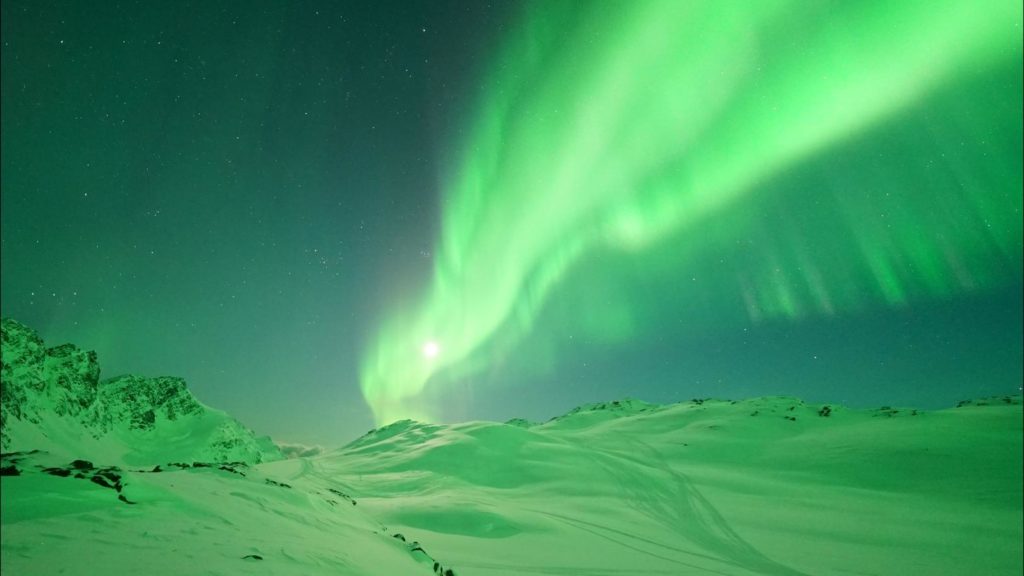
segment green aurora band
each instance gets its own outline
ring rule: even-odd
[[[1021,4],[1015,1],[791,2],[675,1],[565,2],[546,0],[528,5],[495,60],[453,177],[444,190],[442,227],[432,281],[420,301],[385,320],[362,365],[362,389],[380,424],[403,418],[430,419],[431,409],[420,395],[431,379],[444,371],[461,379],[508,355],[533,328],[554,288],[569,289],[588,259],[603,253],[610,263],[639,258],[648,273],[669,282],[686,277],[688,262],[760,236],[758,255],[722,274],[721,295],[754,321],[857,312],[872,306],[896,306],[1004,285],[1021,276]],[[822,167],[849,143],[873,138],[889,157],[871,165],[866,185],[804,192],[809,216],[784,216],[770,232],[744,206],[787,194],[778,184],[796,169]],[[576,319],[593,331],[629,336],[630,303],[606,320]],[[952,158],[929,182],[928,166],[914,168],[916,155],[942,157]],[[942,148],[991,139],[987,151],[967,154]],[[902,121],[912,136],[896,143],[883,130]],[[923,106],[930,111],[928,126],[909,118]],[[615,266],[596,266],[607,279],[616,278]],[[676,292],[672,306],[685,305],[685,292]]]

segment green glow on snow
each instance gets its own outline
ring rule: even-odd
[[[418,302],[385,320],[362,365],[362,389],[379,422],[429,416],[430,407],[416,397],[441,369],[465,375],[508,355],[515,343],[535,328],[540,308],[555,286],[572,285],[572,267],[593,253],[657,255],[658,269],[676,269],[710,245],[703,236],[742,238],[757,225],[718,218],[760,195],[789,170],[821,160],[826,152],[880,128],[946,87],[1001,67],[1021,65],[1021,4],[998,1],[855,3],[638,1],[587,3],[544,0],[528,6],[494,62],[454,174],[445,189],[442,227],[431,284]],[[998,158],[986,165],[987,178],[979,185],[974,166],[962,167],[963,181],[926,202],[905,195],[917,182],[871,194],[903,199],[884,208],[857,195],[834,193],[835,217],[811,232],[823,238],[844,224],[854,241],[840,245],[833,261],[822,262],[807,231],[783,229],[762,247],[757,263],[737,272],[729,286],[751,319],[791,319],[953,295],[1000,281],[1000,258],[1020,267],[1021,204],[1019,156],[1014,163]],[[580,320],[606,331],[629,333],[629,316],[613,308],[592,310],[595,319]],[[900,160],[888,160],[890,175],[900,174]],[[1019,132],[1019,109],[1010,115]],[[969,110],[981,114],[1002,114],[1006,111]]]

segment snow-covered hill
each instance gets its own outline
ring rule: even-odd
[[[975,402],[935,413],[901,409],[851,410],[831,405],[809,405],[792,398],[761,398],[738,402],[697,400],[662,407],[629,400],[589,405],[542,424],[526,426],[478,422],[447,426],[406,423],[371,433],[328,456],[309,463],[304,478],[327,478],[343,484],[375,518],[397,531],[415,534],[464,574],[708,574],[827,575],[950,574],[1020,575],[1022,564],[1022,415],[1020,395]]]
[[[228,462],[237,461],[252,463],[281,458],[280,452],[268,438],[259,438],[231,416],[202,404],[190,393],[182,379],[171,377],[147,378],[129,375],[100,380],[100,369],[95,352],[82,351],[71,343],[48,348],[33,330],[11,319],[3,319],[0,325],[0,383],[0,441],[5,452],[38,449],[68,457],[100,460],[110,464],[152,465],[174,461]]]
[[[526,574],[577,575],[951,575],[1020,576],[1022,569],[1022,411],[1020,395],[963,403],[959,407],[929,412],[888,407],[861,411],[779,397],[739,401],[695,400],[664,406],[628,400],[586,405],[542,424],[521,420],[445,425],[403,421],[372,431],[344,447],[317,457],[254,463],[222,461],[232,453],[211,440],[227,417],[203,407],[174,382],[126,378],[96,384],[95,359],[71,347],[51,355],[23,328],[4,323],[4,426],[16,451],[3,454],[0,517],[3,574],[90,574],[503,575]],[[162,458],[200,446],[191,458]]]

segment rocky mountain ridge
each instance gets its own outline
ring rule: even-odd
[[[229,415],[205,406],[194,397],[181,378],[126,375],[100,380],[100,368],[96,353],[68,344],[47,348],[39,335],[30,328],[12,319],[3,319],[0,323],[0,443],[4,452],[59,446],[69,450],[80,441],[84,449],[120,453],[134,460],[134,464],[159,463],[173,459],[212,461],[239,461],[253,463],[281,458],[280,452],[268,438],[260,438]]]

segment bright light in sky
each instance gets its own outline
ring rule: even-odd
[[[766,220],[737,216],[754,199],[803,193],[777,183],[803,164],[828,172],[838,150],[875,136],[900,119],[913,129],[911,142],[932,142],[927,104],[961,83],[1021,59],[1020,4],[1003,0],[930,2],[838,3],[835,13],[792,1],[743,3],[658,1],[599,4],[537,1],[528,5],[482,84],[479,108],[465,136],[465,153],[444,184],[444,204],[432,278],[419,300],[382,321],[376,344],[367,349],[360,385],[380,424],[407,417],[406,410],[422,410],[419,395],[435,373],[465,376],[504,359],[514,344],[531,334],[552,289],[573,290],[572,278],[591,257],[630,264],[605,268],[608,281],[640,274],[653,280],[681,273],[697,257],[713,254],[722,261],[722,291],[732,291],[732,306],[744,308],[752,321],[826,316],[947,297],[995,283],[1006,262],[1019,263],[1019,165],[1002,159],[991,168],[952,164],[958,183],[935,206],[913,195],[924,185],[906,184],[907,162],[893,158],[877,160],[872,167],[879,183],[836,193],[824,190],[810,197],[809,209],[834,201],[835,208],[800,222],[797,213],[771,235],[775,242],[759,246],[751,240]],[[605,322],[593,310],[577,321],[603,323],[593,333],[606,340],[628,333],[628,315],[668,303],[622,298],[621,311]],[[445,357],[427,364],[401,361],[426,332],[446,343]],[[947,156],[908,145],[900,152],[917,163]],[[950,142],[971,138],[973,116],[964,115]],[[759,257],[737,263],[730,279],[726,255],[757,253]],[[944,185],[937,175],[927,188],[936,199]],[[660,264],[639,269],[657,253],[672,256]],[[978,179],[1001,170],[1002,187]],[[830,255],[814,250],[821,242],[837,243]],[[716,235],[723,240],[678,242],[686,232],[693,241]],[[436,344],[425,344],[426,358],[437,356]]]
[[[422,353],[425,358],[431,359],[437,356],[440,349],[438,343],[434,341],[429,341],[424,344],[422,349]]]

